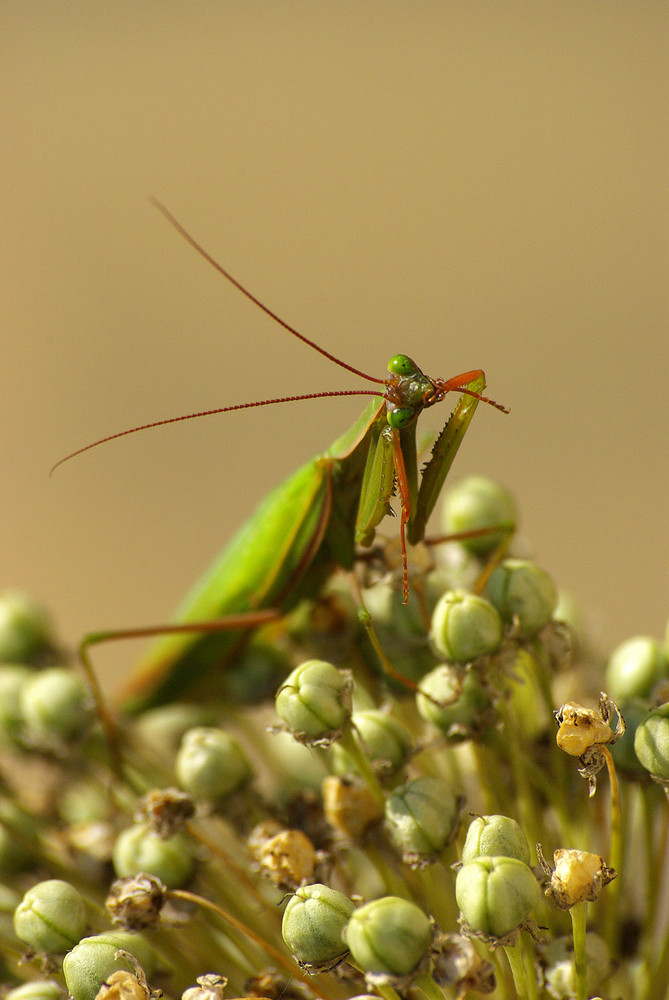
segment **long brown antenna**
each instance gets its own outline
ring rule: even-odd
[[[174,423],[227,412],[249,408],[303,400],[327,397],[362,395],[383,397],[383,393],[370,390],[338,390],[275,398],[226,406],[164,419],[137,426],[105,436],[78,449],[58,460],[50,469],[49,476],[53,474],[58,467],[89,450],[119,438],[150,429]]]
[[[383,379],[375,378],[350,365],[326,350],[291,326],[257,298],[214,259],[191,235],[156,197],[150,196],[150,201],[185,240],[216,270],[253,303],[291,334],[339,366],[369,381],[379,384],[385,384]]]

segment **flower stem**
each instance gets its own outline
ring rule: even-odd
[[[527,979],[520,949],[518,946],[504,946],[504,950],[512,972],[516,992],[518,1000],[529,1000],[530,997],[527,986]]]
[[[326,992],[321,991],[314,982],[313,978],[303,973],[297,964],[289,959],[270,943],[266,941],[245,924],[213,902],[195,893],[181,889],[172,889],[167,892],[167,897],[181,899],[189,901],[216,914],[218,917],[246,935],[268,954],[276,963],[282,967],[292,976],[308,986],[310,991],[314,993],[323,1000],[330,1000],[330,995]]]
[[[576,987],[576,1000],[587,1000],[587,973],[586,950],[586,920],[587,902],[583,901],[574,904],[570,909],[574,948],[574,967]]]
[[[609,864],[619,875],[622,870],[622,819],[619,786],[613,757],[607,747],[603,745],[602,749],[606,762],[610,782],[611,806],[609,860]],[[605,921],[605,938],[612,953],[617,953],[617,941],[616,941],[618,905],[620,890],[620,877],[611,884],[608,894]]]
[[[417,978],[412,985],[412,993],[416,993],[423,996],[427,1000],[444,1000],[444,995],[442,991],[429,973],[425,974]]]
[[[381,808],[385,808],[385,798],[383,789],[368,760],[355,737],[351,728],[348,724],[343,730],[337,742],[353,761],[355,768],[364,781],[373,796]]]

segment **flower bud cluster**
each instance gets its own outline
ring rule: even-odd
[[[372,624],[348,592],[345,574],[329,579],[290,613],[241,636],[233,661],[219,664],[206,704],[169,704],[126,719],[110,706],[98,721],[99,694],[91,680],[65,664],[48,615],[22,594],[0,594],[0,911],[14,916],[0,924],[0,979],[11,1000],[155,1000],[161,994],[189,999],[345,1000],[366,995],[462,998],[471,995],[565,1000],[597,995],[642,1000],[663,995],[669,920],[662,902],[669,891],[662,822],[669,782],[669,663],[666,644],[646,636],[630,640],[612,654],[604,675],[582,625],[573,664],[567,658],[569,606],[543,568],[514,556],[510,532],[518,517],[508,492],[478,476],[456,485],[447,501],[446,524],[461,540],[410,553],[410,606],[404,608],[399,554],[379,543],[357,568]],[[574,772],[577,766],[590,783],[604,764],[611,795],[591,802]],[[259,704],[272,675],[274,703]],[[552,863],[544,860],[540,843],[551,844]],[[620,804],[634,810],[620,823]],[[592,708],[600,687],[610,692]]]

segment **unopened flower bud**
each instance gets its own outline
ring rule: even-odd
[[[5,996],[4,1000],[64,1000],[62,987],[53,980],[38,979],[33,981],[26,982],[10,990]]]
[[[650,711],[640,723],[637,729],[634,740],[634,749],[637,757],[645,769],[652,775],[665,781],[669,779],[669,702]]]
[[[470,738],[485,729],[492,716],[492,702],[473,669],[465,671],[451,664],[444,664],[437,667],[421,679],[416,700],[417,709],[423,718],[434,725],[446,736],[453,741]]]
[[[395,976],[407,976],[414,972],[427,954],[432,938],[432,924],[424,912],[414,903],[398,897],[390,896],[375,900],[354,911],[346,927],[345,936],[354,961],[367,973]]]
[[[406,727],[389,713],[376,709],[372,709],[354,713],[351,719],[354,737],[359,744],[362,751],[372,764],[384,775],[394,774],[403,766],[407,759],[411,746],[411,737]],[[339,743],[334,743],[332,747],[333,764],[337,773],[356,772],[355,762]]]
[[[179,785],[196,799],[218,801],[223,800],[244,786],[251,776],[251,767],[237,740],[221,729],[208,727],[197,727],[185,733],[175,761],[175,772]]]
[[[512,531],[517,519],[515,504],[511,494],[503,487],[491,479],[481,476],[469,476],[456,483],[446,493],[442,510],[442,524],[445,534],[455,534],[485,528],[503,527]],[[489,552],[503,540],[504,534],[493,533],[462,540],[460,544],[470,551],[482,554]]]
[[[434,860],[453,838],[457,830],[460,811],[460,801],[447,783],[440,779],[426,776],[412,780],[393,792],[386,801],[386,826],[393,844],[408,864],[416,865]]]
[[[21,687],[20,696],[21,716],[29,739],[36,742],[65,741],[81,736],[87,731],[93,717],[93,704],[87,688],[82,678],[73,671],[63,667],[53,667],[32,674]]]
[[[493,571],[486,587],[486,596],[497,609],[504,621],[509,624],[514,623],[521,637],[528,638],[532,636],[550,621],[557,605],[558,597],[557,590],[551,576],[531,561],[516,559],[506,559]]]
[[[464,664],[495,651],[502,642],[502,624],[499,614],[490,602],[478,596],[462,590],[454,590],[446,593],[439,599],[432,615],[431,639],[436,650],[447,659],[452,662]]]
[[[113,861],[115,872],[119,878],[128,878],[144,872],[154,875],[169,888],[178,888],[184,885],[189,879],[193,869],[193,861],[189,840],[185,835],[177,833],[166,839],[159,837],[146,823],[139,823],[128,828],[120,833],[113,848]]]
[[[351,683],[347,674],[326,661],[310,660],[293,670],[277,693],[275,704],[277,713],[295,736],[311,741],[327,740],[337,733],[351,717]]]
[[[539,886],[529,867],[517,858],[480,856],[463,865],[456,876],[456,900],[466,922],[473,930],[495,938],[502,938],[509,934],[525,921],[541,896]]]
[[[615,699],[638,698],[648,698],[656,684],[669,676],[669,662],[660,643],[652,637],[638,636],[627,640],[618,646],[610,656],[606,669],[607,689]]]
[[[49,954],[63,952],[71,948],[78,942],[85,932],[87,921],[85,904],[79,892],[67,882],[56,878],[38,883],[28,890],[14,913],[14,929],[17,937],[36,951]]]
[[[342,893],[321,884],[317,883],[299,888],[287,904],[282,921],[282,935],[285,942],[300,963],[306,966],[316,968],[329,965],[346,954],[347,947],[343,940],[342,933],[355,908],[353,902]]]
[[[103,984],[108,981],[114,972],[121,970],[136,974],[138,969],[124,953],[128,953],[140,964],[147,975],[151,975],[155,965],[154,952],[141,935],[119,931],[83,938],[65,957],[63,963],[63,972],[68,990],[74,1000],[94,1000]]]
[[[0,663],[30,663],[44,654],[54,650],[56,644],[52,620],[46,609],[28,595],[20,591],[11,589],[0,592]]]
[[[529,865],[530,859],[530,850],[526,835],[518,823],[511,818],[501,815],[476,816],[469,826],[462,852],[462,862],[465,863],[481,856],[501,856],[515,858]]]

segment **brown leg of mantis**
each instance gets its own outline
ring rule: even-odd
[[[506,555],[514,534],[516,526],[512,523],[502,523],[502,524],[445,535],[433,536],[424,540],[424,544],[431,546],[454,541],[460,541],[492,535],[503,534],[504,536],[492,552],[488,555],[486,563],[473,586],[473,592],[480,595],[483,591],[492,573]]]
[[[417,684],[397,671],[388,658],[384,651],[374,628],[372,618],[364,603],[360,583],[354,571],[350,571],[347,576],[354,599],[358,606],[358,618],[365,631],[385,674],[415,693],[418,689]]]
[[[394,462],[397,490],[399,495],[401,508],[400,517],[400,532],[403,572],[403,603],[407,605],[409,597],[408,566],[406,543],[406,526],[410,518],[411,510],[409,488],[405,464],[398,431],[394,430],[392,438],[393,444]]]
[[[264,609],[229,616],[211,621],[151,626],[120,630],[101,631],[87,634],[80,643],[78,649],[79,658],[96,706],[97,713],[103,727],[113,770],[117,776],[121,776],[122,764],[117,725],[103,693],[93,666],[89,650],[94,646],[117,640],[154,637],[158,635],[192,633],[203,634],[238,629],[255,628],[282,617],[282,612],[277,609]]]

